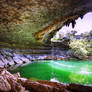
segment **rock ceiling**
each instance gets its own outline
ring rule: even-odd
[[[46,44],[44,43],[48,41],[48,37],[50,40],[51,35],[60,28],[64,25],[66,24],[67,26],[71,21],[74,28],[75,20],[79,17],[81,17],[82,18],[85,13],[92,11],[92,1],[90,0],[0,0],[0,45],[6,47],[4,46],[13,47],[23,47],[30,46],[32,47],[41,46],[39,45],[43,46]]]

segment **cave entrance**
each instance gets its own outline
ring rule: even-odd
[[[88,46],[90,42],[90,47],[91,49],[92,39],[92,12],[90,12],[86,14],[85,15],[80,17],[76,20],[75,21],[76,24],[75,25],[70,22],[69,22],[68,26],[65,25],[61,28],[60,28],[56,34],[56,35],[53,36],[53,38],[51,38],[52,48],[52,53],[54,53],[54,55],[57,55],[57,53],[60,54],[60,49],[67,50],[72,48],[73,49],[77,49],[80,50],[76,53],[80,54],[83,53],[81,54],[86,54],[88,52],[89,54],[89,51],[85,50],[90,48],[84,45],[84,44],[82,45],[86,47],[85,48],[81,47],[80,44],[80,43],[84,42],[85,44],[86,42]],[[73,42],[75,39],[75,44],[72,46],[71,47],[71,43],[73,44],[72,40]],[[74,45],[78,45],[78,47],[80,46],[80,47],[81,48],[74,47]],[[79,46],[76,42],[79,41],[79,43],[80,41]],[[79,49],[83,49],[82,51]]]
[[[76,20],[75,21],[76,23],[73,29],[72,24],[73,23],[69,23],[69,25],[67,26],[65,25],[61,28],[59,30],[56,34],[57,35],[53,35],[55,36],[51,39],[52,42],[59,41],[61,39],[63,39],[61,38],[67,36],[69,34],[76,34],[78,37],[78,35],[82,35],[85,34],[85,35],[91,32],[92,30],[92,12],[90,12],[86,14],[82,17],[80,17]],[[68,37],[69,37],[70,36],[68,36]]]

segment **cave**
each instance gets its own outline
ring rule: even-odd
[[[90,0],[35,0],[1,0],[0,3],[0,92],[89,92],[87,91],[92,92],[92,25],[91,21],[92,15],[92,1]]]

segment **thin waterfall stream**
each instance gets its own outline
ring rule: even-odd
[[[55,52],[55,48],[53,43],[51,42],[52,49],[51,50],[51,55],[52,59],[51,62],[53,63],[54,62]],[[53,78],[49,80],[54,81],[55,81],[53,67],[52,69],[51,76],[52,74]]]

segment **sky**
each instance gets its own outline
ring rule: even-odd
[[[59,31],[60,33],[64,33],[64,35],[67,31],[71,30],[75,30],[79,33],[76,34],[78,34],[86,32],[90,32],[88,31],[92,30],[92,12],[88,12],[90,13],[85,14],[83,18],[84,19],[79,18],[76,20],[76,24],[74,28],[73,29],[71,24],[70,23],[69,27],[63,26],[65,27],[62,27]]]

